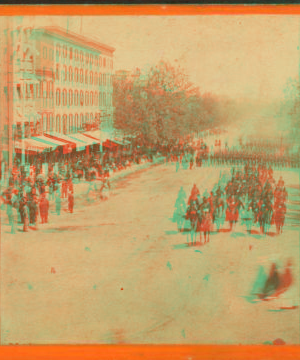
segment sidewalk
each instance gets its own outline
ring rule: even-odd
[[[80,208],[81,207],[77,200],[84,200],[84,206],[86,199],[89,203],[92,197],[95,204],[98,200],[100,203],[99,196],[99,192],[101,181],[99,177],[96,180],[92,182],[92,189],[89,193],[89,197],[87,194],[91,182],[83,180],[79,183],[76,179],[73,184],[74,188],[75,205],[74,212],[78,209],[78,204]],[[139,165],[135,164],[124,170],[118,171],[114,173],[110,171],[110,177],[109,179],[111,184],[116,180],[118,180],[126,176],[134,173],[140,170],[149,168],[152,166],[160,164],[165,161],[165,157],[158,157],[153,159],[153,162],[145,162]],[[64,222],[64,216],[62,219],[61,215],[65,215],[69,214],[68,210],[68,202],[67,198],[62,198],[61,208],[61,212],[60,216],[56,215],[55,206],[55,200],[49,200],[49,223],[47,224],[40,225],[40,216],[38,214],[38,227],[40,226],[44,229],[48,228],[53,224],[53,220],[58,223]],[[1,234],[7,233],[8,235],[10,232],[10,225],[8,224],[8,220],[6,212],[6,207],[2,210],[0,206],[1,226]],[[18,224],[18,232],[22,232],[23,226],[24,225]],[[95,191],[94,185],[96,187]]]

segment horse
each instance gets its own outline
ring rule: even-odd
[[[191,240],[191,245],[195,244],[196,246],[196,235],[198,223],[198,210],[195,201],[192,201],[190,206],[188,208],[186,214],[186,219],[190,220],[191,228],[190,232]]]
[[[177,228],[179,232],[181,232],[183,227],[186,212],[186,208],[184,203],[182,202],[177,204],[175,209],[173,218],[174,220],[177,224]]]
[[[286,208],[285,204],[280,204],[276,206],[274,210],[272,222],[275,222],[276,228],[277,233],[278,235],[282,233],[282,229],[285,221]]]
[[[216,197],[216,198],[213,204],[213,223],[216,223],[217,231],[219,231],[220,227],[220,226],[222,223],[223,215],[224,217],[225,204],[224,200],[220,197]]]

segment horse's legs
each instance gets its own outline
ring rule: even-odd
[[[180,231],[182,232],[184,229],[184,219],[181,219],[180,224]]]
[[[193,241],[194,235],[193,225],[192,225],[190,233],[191,239],[191,245],[193,245]]]
[[[177,224],[178,232],[182,231],[181,230],[180,226],[180,222],[181,221],[177,220]]]
[[[194,240],[196,246],[197,240],[196,242],[197,230],[197,220],[194,225]]]

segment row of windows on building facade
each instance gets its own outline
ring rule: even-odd
[[[86,92],[75,90],[74,92],[70,89],[67,93],[66,89],[61,90],[56,88],[56,106],[61,106],[59,105],[66,106],[105,106],[105,107],[112,106],[112,95],[111,93],[92,91],[84,91]]]
[[[108,86],[113,86],[113,75],[110,73],[103,73],[95,71],[91,71],[80,68],[69,66],[64,65],[56,64],[55,71],[51,68],[43,67],[43,69],[39,69],[35,72],[44,78],[50,78],[57,81],[57,82],[82,85]],[[28,66],[27,67],[21,66],[21,64],[15,64],[17,65],[15,69],[17,73],[20,72],[24,72],[33,73],[33,64],[30,65],[30,70]]]
[[[70,62],[79,63],[86,66],[98,68],[104,68],[113,69],[113,60],[104,56],[90,53],[82,51],[83,50],[74,49],[65,45],[56,44],[56,61],[59,62],[65,61]],[[52,61],[54,58],[54,52],[52,47],[43,46],[43,59]]]
[[[15,139],[19,141],[22,137],[26,138],[30,138],[32,136],[38,136],[44,133],[50,133],[54,132],[67,135],[76,133],[83,130],[87,131],[92,130],[98,130],[100,127],[100,118],[104,125],[109,121],[108,117],[102,119],[100,113],[71,114],[57,115],[55,117],[51,114],[43,114],[41,121],[32,122],[28,122],[24,123],[24,131],[22,136],[22,123],[17,123],[15,134]]]
[[[113,86],[113,75],[109,73],[99,73],[95,72],[76,68],[74,70],[71,66],[67,67],[65,64],[60,72],[60,66],[61,65],[57,64],[55,74],[53,70],[44,66],[42,70],[35,71],[40,76],[44,79],[49,78],[53,80],[59,82],[74,85],[74,83],[80,85],[85,85],[106,86]],[[24,70],[23,68],[16,72],[23,72]],[[34,71],[30,71],[31,74]]]
[[[112,94],[107,92],[97,91],[87,91],[67,89],[62,89],[57,88],[56,91],[55,105],[58,107],[61,106],[93,106],[108,107],[112,106]],[[30,99],[32,100],[40,98],[44,100],[43,106],[45,107],[50,106],[48,107],[54,106],[53,95],[53,82],[49,81],[44,81],[38,84],[25,84],[25,94],[23,94],[21,84],[17,84],[16,87],[18,99]],[[47,103],[46,99],[53,100],[48,102]]]
[[[73,83],[73,82],[81,84],[89,85],[102,86],[113,86],[113,76],[108,73],[99,73],[82,69],[75,67],[74,70],[72,66],[68,67],[64,64],[61,73],[60,70],[60,64],[56,64],[56,73],[55,78],[57,81]],[[43,69],[44,77],[46,76],[46,68]],[[54,79],[54,75],[53,73],[49,75]]]

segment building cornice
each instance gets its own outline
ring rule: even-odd
[[[54,37],[61,40],[66,41],[73,44],[86,49],[90,49],[101,53],[104,52],[113,55],[115,48],[102,43],[100,43],[83,36],[69,31],[67,33],[64,29],[57,27],[46,27],[44,28],[37,28],[33,29],[33,33],[37,33],[43,34]]]

